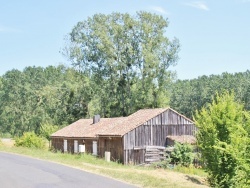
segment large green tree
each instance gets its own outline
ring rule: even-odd
[[[224,91],[222,94],[216,96],[211,104],[206,108],[202,108],[202,111],[196,113],[195,122],[198,128],[197,138],[199,147],[207,169],[209,174],[209,181],[212,186],[219,187],[250,187],[250,164],[249,160],[250,154],[249,147],[250,141],[249,137],[250,123],[250,117],[248,112],[244,111],[243,106],[235,101],[234,95]]]
[[[68,44],[63,52],[69,59],[74,67],[89,77],[93,82],[92,88],[99,97],[96,98],[96,104],[100,110],[99,113],[104,116],[114,116],[127,115],[140,108],[165,106],[168,102],[167,93],[172,74],[168,69],[170,66],[175,65],[178,58],[179,44],[178,39],[169,40],[165,35],[166,28],[168,27],[168,21],[161,16],[145,12],[138,12],[134,17],[128,14],[114,13],[108,15],[100,14],[96,14],[84,21],[78,22],[69,35],[68,39]]]

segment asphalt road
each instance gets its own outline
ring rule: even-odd
[[[3,188],[113,188],[117,187],[122,188],[129,188],[136,187],[131,185],[108,178],[73,168],[54,163],[22,156],[1,152],[0,153],[0,187]]]

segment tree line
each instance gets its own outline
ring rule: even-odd
[[[113,101],[108,98],[104,100],[103,95],[95,90],[100,90],[100,86],[90,77],[88,77],[74,68],[60,65],[58,67],[50,66],[45,68],[39,67],[26,67],[23,71],[15,70],[8,71],[4,75],[0,77],[0,131],[3,133],[9,133],[13,135],[20,135],[24,132],[31,131],[39,132],[42,124],[49,124],[63,126],[67,125],[81,118],[89,118],[98,113],[105,117],[124,116],[123,106],[114,106]],[[228,73],[224,73],[220,75],[202,76],[196,79],[186,80],[178,80],[169,84],[169,89],[165,97],[161,98],[163,104],[171,107],[175,109],[179,112],[192,119],[196,111],[210,104],[213,100],[213,96],[217,93],[223,93],[223,91],[233,91],[237,102],[243,103],[245,110],[250,110],[250,71],[232,74]],[[143,100],[137,99],[137,105],[130,109],[130,114],[141,108],[152,108],[161,106],[154,106],[154,100],[148,101],[148,104],[143,103]],[[103,115],[100,109],[103,103],[108,105],[104,107],[108,110]],[[124,100],[131,100],[130,98],[124,97]],[[109,113],[115,109],[115,114]],[[138,105],[141,101],[141,106]]]
[[[222,93],[225,91],[234,92],[235,100],[244,104],[244,109],[250,111],[250,71],[248,70],[245,72],[233,73],[223,73],[219,75],[202,76],[195,79],[187,80],[177,80],[173,85],[172,83],[170,101],[169,105],[176,110],[181,113],[192,119],[195,114],[196,110],[200,110],[204,107],[212,103],[213,98],[216,93]]]
[[[50,66],[45,68],[39,67],[26,67],[23,71],[13,70],[6,72],[0,79],[0,132],[5,133],[9,133],[12,135],[18,136],[23,134],[23,132],[32,131],[39,133],[40,127],[44,124],[60,125],[61,126],[65,125],[73,121],[77,118],[84,117],[86,112],[85,107],[85,94],[83,89],[84,85],[80,83],[80,77],[75,70],[61,66],[56,67]]]

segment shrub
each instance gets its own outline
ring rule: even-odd
[[[171,162],[184,166],[190,166],[193,162],[194,158],[193,147],[189,144],[181,144],[177,142],[175,142],[174,150],[172,151],[170,156],[171,158]]]
[[[250,187],[250,160],[249,162],[250,154],[250,113],[244,110],[244,106],[236,101],[234,95],[224,91],[221,95],[217,94],[212,103],[195,114],[195,123],[198,128],[197,138],[198,144],[200,150],[206,166],[205,166],[209,176],[208,179],[211,186],[224,188],[233,187]]]
[[[172,166],[174,165],[170,164],[171,160],[167,155],[166,158],[166,159],[162,161],[153,163],[152,164],[151,166],[154,168],[160,168],[167,169],[171,169],[174,167]]]
[[[49,141],[52,139],[50,137],[52,133],[56,132],[59,128],[58,126],[49,124],[50,123],[44,123],[46,124],[42,124],[40,128],[40,136],[44,137],[45,138]]]
[[[21,146],[31,148],[36,148],[43,149],[45,146],[45,142],[42,138],[38,136],[33,132],[27,132],[25,133],[24,133],[22,137],[16,139],[15,142],[15,146]]]

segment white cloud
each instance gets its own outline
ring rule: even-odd
[[[203,10],[208,11],[209,9],[205,2],[200,1],[196,1],[194,2],[186,3],[185,5],[193,7],[199,9]]]
[[[164,14],[168,14],[168,13],[164,8],[157,6],[152,6],[151,9],[159,13]]]

